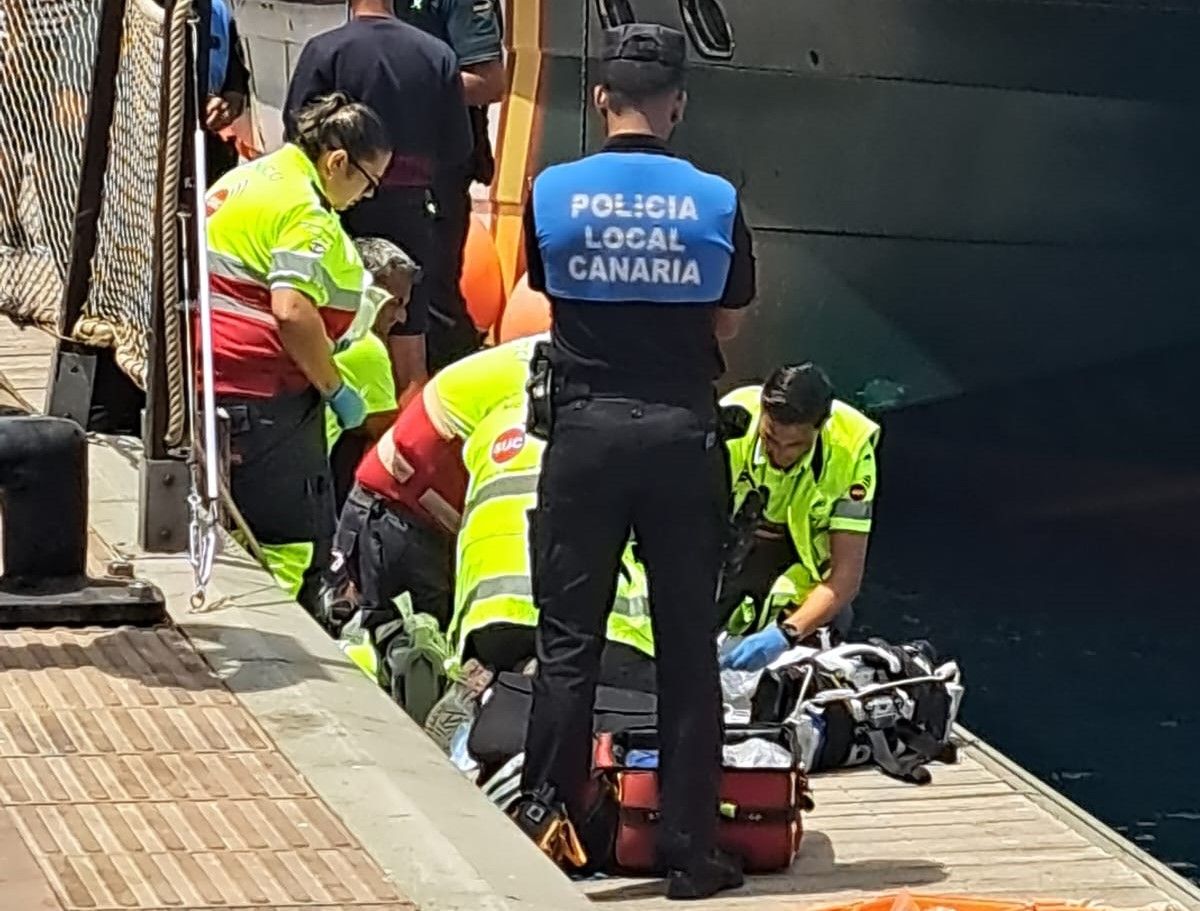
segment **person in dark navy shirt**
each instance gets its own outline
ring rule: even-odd
[[[730,486],[712,382],[723,370],[717,338],[731,336],[755,293],[755,263],[736,190],[729,182],[670,154],[664,146],[685,109],[683,34],[663,26],[636,23],[605,31],[595,104],[605,120],[608,139],[600,153],[546,169],[536,178],[526,209],[526,249],[530,286],[549,295],[552,309],[552,340],[532,364],[530,431],[548,438],[531,527],[533,590],[539,611],[538,664],[524,761],[524,801],[514,814],[520,824],[530,808],[561,799],[570,818],[581,819],[590,757],[591,713],[607,614],[616,584],[619,558],[631,534],[649,577],[656,653],[663,813],[658,845],[672,899],[700,898],[742,884],[741,863],[715,848],[717,795],[721,750],[721,703],[715,642],[717,585],[729,524]]]
[[[502,24],[497,0],[395,0],[396,16],[447,43],[456,54],[472,129],[473,151],[465,166],[441,168],[436,184],[439,213],[437,227],[440,262],[428,279],[435,287],[431,294],[431,317],[428,336],[429,364],[431,372],[479,348],[482,338],[473,325],[459,287],[471,211],[470,184],[475,181],[489,186],[494,175],[495,164],[488,134],[487,106],[501,100],[507,83],[503,57]]]
[[[347,24],[312,38],[303,48],[289,86],[284,115],[288,136],[294,126],[294,112],[312,97],[341,90],[375,110],[389,130],[393,144],[392,164],[372,197],[357,205],[344,216],[347,229],[355,236],[380,236],[392,241],[417,260],[427,278],[414,289],[407,320],[393,329],[388,342],[401,405],[413,396],[427,378],[426,335],[430,321],[430,307],[439,282],[428,278],[439,266],[435,182],[440,167],[464,167],[472,152],[472,136],[455,52],[444,43],[395,17],[390,0],[352,0]]]

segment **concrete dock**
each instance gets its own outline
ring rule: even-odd
[[[90,447],[92,559],[98,573],[111,559],[125,559],[167,595],[171,623],[155,630],[0,630],[0,858],[0,908],[18,911],[206,909],[373,909],[570,911],[609,902],[632,910],[666,905],[659,882],[611,878],[571,884],[470,785],[392,702],[346,661],[334,643],[245,554],[231,547],[218,557],[205,608],[191,611],[192,572],[184,557],[141,555],[136,546],[137,446],[130,440],[94,438]],[[788,874],[753,878],[745,889],[698,905],[702,909],[752,906],[763,911],[796,911],[901,888],[930,893],[1089,900],[1110,908],[1200,909],[1200,890],[1072,804],[965,730],[961,763],[934,767],[932,785],[905,786],[871,770],[817,777],[801,857]],[[38,330],[19,330],[0,317],[0,369],[11,389],[35,409],[42,405],[54,340]]]

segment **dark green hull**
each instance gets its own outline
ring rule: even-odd
[[[741,188],[760,263],[760,301],[742,336],[729,348],[730,382],[755,377],[780,361],[812,358],[826,364],[846,394],[872,384],[871,398],[912,403],[1113,361],[1200,337],[1200,232],[1200,4],[962,0],[723,0],[724,11],[710,0],[511,0],[527,12],[540,6],[540,51],[517,45],[515,56],[540,54],[536,123],[527,172],[596,147],[599,125],[586,104],[602,13],[687,28],[692,41],[691,102],[676,145],[703,166],[728,176]],[[716,50],[723,15],[734,43],[727,60],[699,53],[705,37],[682,13],[693,8],[709,26],[709,51]],[[285,75],[262,75],[263,66],[286,67],[295,54],[269,46],[257,61],[260,87]],[[275,11],[261,20],[289,25],[279,49],[304,39],[304,25]],[[343,7],[317,4],[306,9],[328,19]]]

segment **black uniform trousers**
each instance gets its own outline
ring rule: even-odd
[[[230,414],[231,496],[258,542],[265,545],[313,542],[313,556],[297,599],[310,613],[316,610],[322,570],[328,563],[335,526],[332,483],[326,447],[325,426],[325,405],[317,391],[311,387],[303,392],[264,398],[242,398],[218,395],[215,403]]]
[[[362,626],[369,630],[395,619],[394,597],[409,592],[414,611],[427,613],[435,617],[443,631],[449,624],[452,602],[451,542],[449,538],[392,508],[384,499],[356,485],[351,489],[341,513],[334,544],[334,559],[326,578],[326,585],[335,590],[343,589],[346,581],[353,582],[357,593],[357,604],[362,613]]]
[[[478,349],[482,339],[469,317],[459,286],[470,215],[470,198],[465,185],[451,181],[441,187],[429,190],[418,188],[382,188],[373,198],[360,203],[345,214],[342,221],[354,237],[379,236],[392,241],[412,257],[422,269],[422,280],[413,289],[406,323],[394,326],[391,335],[425,335],[427,369],[432,373]]]
[[[346,230],[354,237],[381,237],[394,243],[412,257],[421,268],[424,278],[412,290],[407,322],[392,327],[392,335],[422,335],[427,333],[432,290],[437,283],[429,280],[430,274],[436,272],[436,242],[434,216],[432,210],[432,190],[419,187],[382,187],[371,198],[362,201],[344,213],[342,219]]]
[[[697,401],[679,405],[612,397],[556,398],[554,425],[540,475],[538,508],[531,513],[531,555],[534,595],[539,609],[538,658],[524,769],[524,786],[531,790],[550,782],[577,820],[584,809],[577,803],[590,770],[592,714],[607,617],[614,598],[619,561],[632,530],[647,572],[656,649],[663,816],[659,844],[660,858],[667,867],[687,869],[714,847],[722,733],[721,702],[714,634],[717,621],[715,599],[727,522],[729,487],[727,460],[717,433],[715,407],[710,390]]]
[[[471,215],[470,178],[448,174],[436,187],[438,214],[434,224],[435,249],[433,263],[425,279],[429,284],[429,323],[427,331],[427,366],[431,375],[446,366],[480,349],[483,336],[475,327],[467,309],[460,285]]]

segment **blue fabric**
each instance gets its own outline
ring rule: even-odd
[[[362,425],[366,416],[366,406],[362,396],[353,388],[343,381],[328,400],[328,405],[335,415],[342,430],[352,430]]]
[[[624,767],[632,769],[657,769],[659,761],[659,754],[657,750],[631,750],[626,755],[624,761]]]
[[[210,42],[209,51],[208,95],[219,95],[226,81],[231,51],[230,26],[230,12],[226,0],[211,0]]]
[[[622,151],[604,152],[546,169],[533,184],[533,202],[538,244],[545,269],[545,287],[551,297],[598,304],[636,301],[660,304],[713,306],[724,293],[733,253],[733,228],[737,206],[737,191],[726,179],[701,171],[687,161],[662,154]]]

